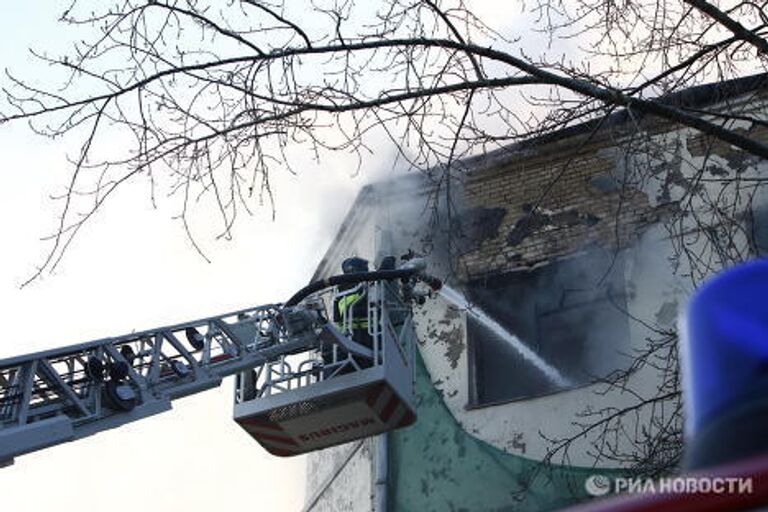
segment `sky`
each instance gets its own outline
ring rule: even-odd
[[[307,282],[363,183],[389,177],[387,165],[367,164],[362,176],[355,176],[355,160],[342,155],[319,165],[305,158],[300,177],[285,174],[272,177],[278,207],[275,221],[267,209],[240,223],[233,241],[207,244],[208,264],[193,250],[169,204],[154,210],[144,187],[125,188],[81,233],[56,271],[20,289],[44,257],[47,244],[40,239],[53,232],[58,205],[49,197],[61,192],[68,175],[66,158],[74,148],[34,135],[23,123],[0,125],[0,170],[3,180],[0,189],[0,302],[3,306],[3,334],[0,344],[1,358],[182,321],[261,304],[285,300]],[[14,465],[0,470],[0,493],[3,509],[18,512],[46,510],[83,510],[84,504],[107,504],[112,512],[161,509],[195,511],[232,508],[280,511],[298,510],[303,502],[305,461],[300,458],[282,459],[269,455],[231,420],[232,381],[228,378],[220,389],[176,401],[172,411],[82,440],[19,457]],[[45,69],[32,65],[26,47],[59,48],[72,36],[55,21],[64,2],[40,0],[6,7],[0,20],[0,65],[18,74],[45,73]],[[480,2],[477,13],[491,18],[500,14],[497,2]]]
[[[233,241],[207,245],[208,264],[191,247],[170,207],[153,210],[145,188],[126,189],[83,231],[56,272],[22,289],[18,288],[42,260],[47,245],[39,239],[52,231],[56,218],[56,203],[48,197],[59,192],[68,172],[64,161],[69,148],[32,134],[22,123],[0,126],[0,170],[4,180],[0,192],[0,301],[4,326],[0,349],[0,358],[206,316],[265,303],[283,301],[308,281],[364,179],[352,178],[343,157],[332,168],[307,166],[301,177],[276,176],[277,216],[273,223],[269,210],[261,211],[252,219],[244,220]],[[3,509],[18,512],[46,510],[83,510],[84,504],[106,503],[113,512],[142,510],[212,510],[225,509],[295,511],[303,504],[304,458],[281,459],[269,455],[232,421],[232,378],[216,390],[175,401],[173,411],[82,440],[19,457],[14,465],[0,470],[0,493]],[[40,71],[29,65],[26,46],[53,47],[67,37],[54,21],[62,2],[19,2],[0,17],[0,63],[20,73]]]

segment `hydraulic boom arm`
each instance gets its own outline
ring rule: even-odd
[[[275,338],[279,307],[268,305],[189,322],[8,359],[0,360],[0,461],[48,446],[80,438],[171,409],[171,400],[218,386],[224,377],[254,367],[280,355],[304,348],[308,342],[304,339],[290,340]]]
[[[12,463],[15,456],[87,436],[169,410],[172,400],[218,386],[225,376],[266,368],[294,354],[320,350],[324,339],[349,344],[350,340],[328,321],[320,301],[303,300],[310,295],[330,286],[351,281],[349,276],[338,276],[306,287],[285,304],[266,305],[183,323],[21,356],[0,360],[0,467]],[[415,278],[423,268],[412,268],[362,274],[351,279],[361,283]]]

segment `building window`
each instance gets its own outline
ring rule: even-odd
[[[763,193],[763,198],[759,201],[753,200],[753,202],[760,202],[759,206],[753,208],[749,217],[746,231],[748,235],[752,254],[759,257],[764,257],[768,256],[768,206],[764,205],[764,201],[768,200],[768,194]]]
[[[468,313],[467,318],[467,334],[470,350],[470,405],[485,405],[538,396],[594,382],[629,364],[629,319],[626,313],[623,255],[594,250],[583,254],[566,258],[532,270],[502,274],[469,284],[467,293],[478,314]],[[483,313],[517,338],[513,340],[495,333],[484,318]]]

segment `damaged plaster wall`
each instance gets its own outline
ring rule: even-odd
[[[626,249],[624,276],[627,287],[627,313],[639,321],[630,321],[628,354],[645,346],[654,329],[672,329],[677,322],[678,310],[701,277],[756,253],[744,225],[750,209],[755,210],[756,239],[763,240],[767,223],[758,213],[768,211],[765,189],[748,189],[768,174],[768,166],[723,145],[711,143],[693,130],[683,129],[648,135],[645,147],[634,147],[629,158],[614,146],[595,144],[569,160],[567,171],[551,191],[552,196],[533,208],[529,202],[557,171],[561,163],[550,159],[541,168],[523,158],[510,168],[479,173],[467,183],[469,203],[493,211],[506,207],[508,215],[479,243],[461,256],[464,277],[483,276],[535,265],[592,244]],[[467,408],[473,402],[469,394],[470,363],[467,356],[466,313],[441,301],[418,313],[422,352],[433,382],[455,418],[470,434],[512,454],[538,459],[546,455],[548,445],[541,437],[564,438],[578,432],[571,420],[584,410],[626,406],[634,398],[618,390],[601,395],[602,386],[595,385],[485,408]],[[640,396],[651,398],[656,393],[659,375],[650,365],[633,374],[627,386]],[[595,439],[588,436],[574,444],[569,454],[572,465],[589,465],[594,462],[587,449]],[[680,201],[689,201],[690,214],[674,216]],[[707,260],[706,273],[691,267],[691,261]],[[726,188],[715,178],[731,177],[736,185]],[[684,240],[690,258],[680,257],[680,240]],[[684,237],[671,239],[670,222]],[[729,205],[732,211],[724,217],[718,205]],[[702,237],[702,224],[713,233]],[[764,130],[749,126],[734,126],[738,129]],[[641,413],[636,420],[641,424],[647,418]],[[698,169],[706,169],[703,179]]]
[[[427,254],[439,277],[450,277],[456,287],[511,271],[524,271],[593,247],[623,251],[627,314],[642,321],[630,321],[626,352],[645,347],[653,329],[673,329],[682,304],[700,278],[740,259],[768,251],[768,192],[755,186],[768,172],[766,165],[688,129],[658,130],[644,133],[630,150],[617,149],[627,142],[606,137],[582,146],[570,140],[558,141],[524,154],[516,154],[470,173],[465,182],[460,211],[461,233],[452,239],[435,227],[430,215],[441,211],[425,205],[429,183],[410,177],[400,182],[375,185],[359,203],[317,272],[329,276],[345,256],[355,254],[373,259],[376,236],[392,229],[395,246]],[[562,438],[576,433],[573,421],[584,410],[623,406],[640,396],[650,397],[657,392],[658,373],[648,365],[632,375],[629,385],[633,394],[617,391],[601,394],[597,384],[490,406],[476,407],[470,394],[472,374],[466,312],[438,297],[416,312],[420,352],[432,382],[454,418],[468,434],[510,454],[534,460],[542,459],[550,446],[541,437]],[[338,487],[372,494],[372,454],[360,451],[361,460],[342,472]],[[308,497],[321,485],[334,463],[349,445],[310,455]],[[594,438],[586,437],[570,447],[568,464],[591,467],[594,461],[588,450]],[[690,259],[680,258],[680,239],[697,264],[706,261],[706,271],[690,265]],[[332,499],[323,496],[312,510],[338,510]],[[765,127],[736,126],[768,139]],[[680,214],[679,201],[688,201],[693,215]],[[717,205],[736,205],[724,216]],[[641,424],[647,419],[642,413],[634,420]],[[370,510],[367,501],[357,510]],[[577,146],[577,155],[565,150]],[[766,110],[761,101],[754,109]],[[723,188],[725,178],[734,184]],[[548,195],[538,201],[544,189]]]
[[[476,173],[468,178],[466,186],[467,202],[474,207],[504,209],[506,213],[497,229],[499,236],[487,236],[472,250],[468,250],[459,256],[458,269],[464,279],[473,279],[532,265],[572,253],[580,248],[601,242],[607,245],[620,245],[632,234],[636,226],[645,222],[650,212],[647,198],[638,191],[624,191],[621,208],[617,208],[617,199],[620,195],[620,188],[611,174],[615,165],[613,159],[602,156],[603,147],[587,148],[577,156],[565,158],[557,154],[555,148],[543,149],[534,158],[515,160],[510,164],[496,169]]]

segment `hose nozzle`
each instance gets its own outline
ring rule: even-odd
[[[443,281],[436,277],[426,274],[419,275],[419,279],[432,289],[432,290],[436,292],[440,290],[443,285]]]

